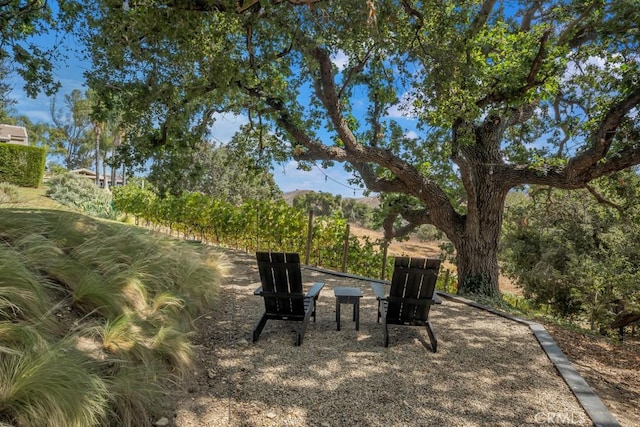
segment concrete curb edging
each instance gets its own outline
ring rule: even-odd
[[[617,427],[621,426],[599,397],[571,363],[544,326],[536,322],[529,321],[478,303],[471,300],[444,292],[438,291],[437,293],[447,299],[474,307],[528,326],[532,331],[535,337],[568,386],[596,427]]]
[[[528,326],[543,350],[553,364],[596,427],[621,427],[620,423],[614,417],[599,397],[580,374],[562,351],[555,341],[542,324],[527,320],[459,296],[445,292],[437,291],[438,295],[450,300],[461,303]],[[387,280],[374,279],[312,266],[303,265],[302,268],[317,272],[366,281],[390,284]]]

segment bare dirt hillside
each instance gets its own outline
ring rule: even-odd
[[[444,242],[440,241],[431,241],[427,242],[421,241],[413,235],[409,240],[403,241],[394,241],[390,243],[388,251],[389,255],[396,256],[437,257],[441,255],[440,245]],[[352,224],[350,227],[350,233],[354,236],[361,238],[367,236],[372,240],[381,239],[383,235],[382,231],[369,230]],[[499,281],[500,291],[518,295],[522,294],[521,289],[515,286],[507,277],[501,276]],[[456,267],[448,262],[444,262],[444,268],[455,272]]]

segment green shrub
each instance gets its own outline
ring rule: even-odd
[[[76,174],[68,173],[53,177],[49,182],[50,187],[45,194],[62,204],[79,210],[93,216],[107,218],[114,218],[114,214],[112,206],[112,197],[110,193],[97,187],[94,182]]]
[[[15,185],[26,187],[39,187],[42,182],[45,167],[46,157],[46,151],[43,147],[25,146],[23,145],[0,143],[0,182],[5,181]]]
[[[438,241],[443,239],[444,235],[442,231],[437,229],[436,227],[430,224],[425,224],[427,225],[422,225],[418,227],[415,233],[417,237],[421,242]]]
[[[640,214],[635,195],[640,186],[640,178],[632,171],[592,183],[595,189],[609,199],[611,204],[600,203],[585,190],[566,191],[531,188],[528,195],[514,198],[506,212],[501,247],[502,271],[523,289],[524,296],[538,306],[544,306],[553,314],[572,321],[588,323],[592,331],[605,330],[612,325],[616,308],[622,301],[629,312],[640,312],[640,238]]]

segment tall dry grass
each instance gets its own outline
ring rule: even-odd
[[[122,224],[100,221],[72,212],[3,209],[0,213],[0,422],[18,426],[47,425],[83,426],[102,425],[149,426],[156,400],[163,392],[162,384],[180,377],[191,365],[192,349],[188,338],[195,318],[214,304],[217,289],[227,273],[227,263],[221,254],[203,251],[181,242],[159,237],[151,233]]]

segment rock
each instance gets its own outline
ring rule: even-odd
[[[164,427],[169,425],[169,421],[168,418],[164,417],[162,417],[155,422],[154,425],[160,427]]]
[[[204,316],[205,319],[210,320],[213,318],[211,315],[208,315]]]
[[[249,342],[245,339],[243,338],[239,340],[238,339],[238,344],[243,345],[247,345],[248,343]]]
[[[276,414],[273,412],[269,412],[265,414],[266,417],[272,419],[276,417]]]
[[[331,427],[331,424],[328,422],[324,421],[320,423],[320,426],[323,427]]]
[[[213,369],[209,368],[211,369],[207,369],[207,374],[210,379],[214,379],[216,377],[216,373]]]

